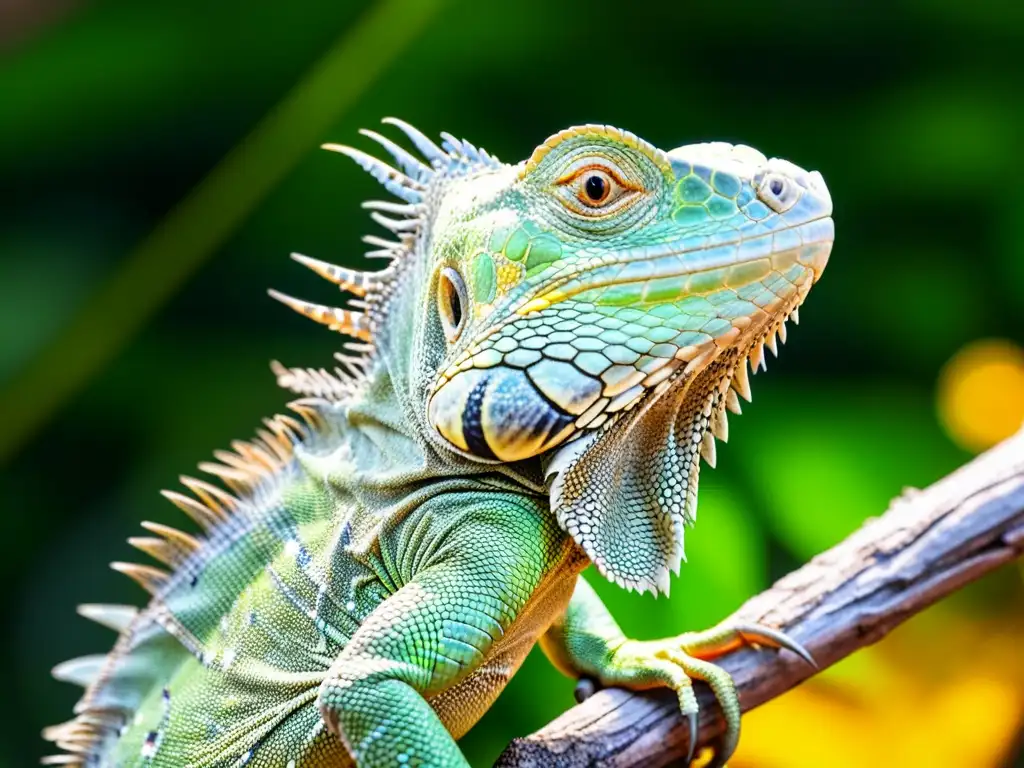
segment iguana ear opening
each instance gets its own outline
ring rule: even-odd
[[[630,590],[669,594],[670,572],[678,572],[684,553],[684,527],[695,523],[700,455],[710,455],[706,443],[714,440],[708,430],[713,420],[722,418],[729,378],[707,371],[690,384],[647,399],[602,430],[570,442],[553,452],[546,468],[552,509],[560,526],[572,536],[606,578]]]

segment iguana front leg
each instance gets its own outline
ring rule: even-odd
[[[382,603],[366,621],[330,669],[320,689],[318,702],[327,728],[342,739],[351,757],[359,766],[432,765],[456,768],[469,767],[456,743],[425,698],[455,678],[464,667],[470,669],[479,665],[505,620],[499,613],[472,609],[459,587],[459,569],[442,565],[421,574]]]
[[[339,736],[360,768],[403,765],[427,765],[443,768],[468,766],[453,737],[458,737],[486,711],[551,618],[548,614],[562,611],[572,591],[559,567],[576,549],[537,505],[529,505],[520,497],[480,501],[452,496],[451,501],[433,500],[424,506],[425,513],[382,538],[382,558],[394,564],[390,576],[404,585],[373,609],[333,664],[320,688],[318,702],[327,728]]]
[[[687,762],[692,760],[697,734],[698,705],[691,680],[701,680],[709,685],[722,708],[727,729],[716,749],[712,766],[724,765],[736,748],[740,729],[740,704],[731,676],[710,661],[744,645],[765,646],[789,649],[813,665],[813,659],[804,648],[777,630],[756,624],[747,624],[719,627],[703,632],[689,632],[673,637],[651,641],[632,640],[626,637],[590,585],[580,576],[568,607],[541,639],[541,647],[555,666],[571,677],[591,677],[604,686],[616,686],[636,690],[667,686],[676,692],[682,713],[690,725],[690,753]]]

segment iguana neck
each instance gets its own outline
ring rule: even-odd
[[[296,452],[298,459],[312,476],[321,478],[338,492],[352,497],[359,506],[385,517],[407,507],[423,496],[454,489],[480,490],[490,488],[548,497],[539,461],[486,465],[448,450],[427,421],[425,409],[433,371],[429,366],[444,355],[443,339],[434,339],[415,330],[430,322],[425,295],[428,282],[425,251],[428,238],[422,237],[394,285],[386,317],[375,339],[372,361],[361,387],[350,397],[320,406],[325,426]],[[413,344],[424,344],[426,349],[414,349]]]

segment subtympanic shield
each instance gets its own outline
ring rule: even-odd
[[[429,419],[441,435],[455,447],[478,458],[487,460],[514,461],[536,456],[558,444],[574,431],[576,419],[601,393],[600,381],[586,375],[570,364],[548,359],[543,359],[525,369],[499,367],[461,371],[442,383],[431,399],[428,410]]]

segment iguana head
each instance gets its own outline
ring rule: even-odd
[[[607,577],[630,589],[667,591],[669,573],[682,562],[684,525],[695,521],[699,456],[714,465],[714,438],[726,439],[726,409],[739,412],[738,395],[750,400],[747,370],[764,364],[764,345],[773,350],[827,262],[833,239],[832,204],[822,176],[744,146],[716,143],[695,144],[664,152],[628,132],[597,124],[572,128],[553,135],[518,165],[504,165],[480,150],[447,135],[443,150],[403,123],[392,121],[404,129],[431,165],[423,164],[384,139],[401,171],[342,147],[404,200],[404,205],[376,205],[403,219],[376,218],[403,237],[404,259],[416,262],[416,298],[424,310],[412,332],[421,336],[411,349],[423,358],[413,369],[425,372],[422,407],[431,440],[477,463],[539,461],[548,476],[553,514]],[[373,322],[388,324],[382,307],[366,316],[304,305],[297,308],[368,340]],[[357,282],[387,285],[391,277],[354,276],[335,281],[358,290]]]

